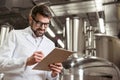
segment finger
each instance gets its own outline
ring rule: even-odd
[[[62,64],[60,63],[53,63],[55,64],[50,64],[50,67],[58,67],[63,68]]]
[[[36,53],[35,57],[41,58],[45,57],[43,55],[37,54]]]
[[[61,71],[61,69],[57,68],[51,68],[51,71],[58,73],[62,72]]]
[[[40,57],[41,56],[36,56],[34,57],[36,62],[40,62],[43,58],[42,56]]]
[[[43,55],[43,53],[41,52],[35,52],[36,55]]]
[[[62,64],[60,63],[55,63],[55,65],[60,67],[61,66],[62,68]]]
[[[44,58],[42,57],[35,56],[35,59],[38,60],[42,60]]]
[[[50,69],[54,71],[54,70],[60,72],[62,72],[60,71],[64,68],[62,66],[58,66],[58,65],[51,64],[50,67]]]
[[[41,53],[35,53],[35,55],[33,56],[43,57],[45,56]]]
[[[43,54],[43,52],[41,51],[37,51],[34,53]]]

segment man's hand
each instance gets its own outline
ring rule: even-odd
[[[33,65],[41,61],[44,57],[43,53],[40,51],[36,51],[38,52],[34,52],[33,55],[28,58],[27,61],[26,65],[29,66]]]
[[[59,73],[61,72],[63,68],[62,63],[53,63],[55,64],[51,64],[49,65],[51,72],[52,70],[52,75],[51,73],[52,77],[56,77],[58,74]]]

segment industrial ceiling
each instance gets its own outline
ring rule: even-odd
[[[86,20],[89,24],[87,25],[90,26],[97,27],[98,23],[98,18],[102,16],[105,20],[105,22],[106,30],[109,31],[105,33],[108,34],[110,34],[114,36],[116,36],[118,33],[120,28],[119,28],[120,10],[119,0],[101,0],[102,2],[102,9],[100,9],[98,10],[96,5],[95,3],[99,0],[0,0],[0,25],[7,23],[11,24],[15,29],[22,29],[28,26],[28,14],[31,8],[35,5],[40,3],[44,3],[49,5],[51,10],[52,11],[54,15],[53,20],[54,18],[56,25],[57,23],[56,29],[53,29],[53,31],[57,29],[63,30],[63,28],[65,25],[65,18],[68,17],[72,17],[77,16],[82,19]]]

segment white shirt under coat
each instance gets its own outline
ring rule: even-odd
[[[34,35],[30,27],[25,28],[27,29],[19,30],[12,30],[9,34],[6,40],[5,41],[5,42],[0,49],[0,72],[5,74],[4,79],[2,80],[47,80],[45,79],[50,80],[58,80],[58,78],[57,77],[53,78],[51,76],[51,72],[38,70],[33,70],[32,68],[36,65],[31,66],[27,66],[26,68],[26,62],[27,58],[31,56],[35,51],[42,51],[46,57],[55,47],[55,46],[53,42],[45,36],[37,38],[34,36],[32,35]],[[37,43],[36,41],[37,39]]]

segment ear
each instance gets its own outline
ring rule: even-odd
[[[32,24],[32,18],[30,14],[29,17],[29,24]]]

